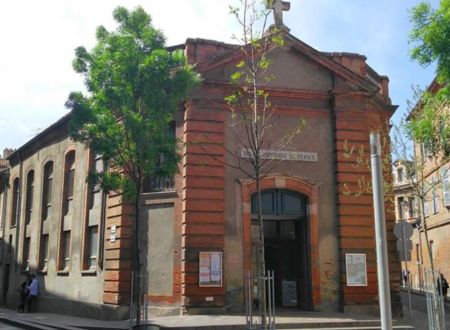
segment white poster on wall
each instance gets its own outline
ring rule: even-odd
[[[366,254],[346,254],[346,274],[347,286],[367,286],[367,275],[366,258]]]
[[[222,252],[209,251],[207,252],[199,252],[199,286],[203,287],[210,286],[214,286],[218,287],[222,286]]]

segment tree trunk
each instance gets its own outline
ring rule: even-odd
[[[256,180],[257,202],[258,213],[259,233],[259,239],[258,254],[259,258],[258,262],[259,266],[258,285],[259,298],[261,309],[261,322],[264,329],[266,328],[267,322],[266,294],[266,284],[264,279],[266,275],[265,256],[264,227],[262,210],[261,195],[260,182],[260,178],[259,167],[256,171]]]
[[[440,296],[438,293],[439,288],[437,286],[437,280],[435,274],[435,270],[432,250],[430,242],[428,236],[427,224],[425,216],[424,207],[424,200],[421,196],[421,216],[423,220],[423,226],[425,239],[430,265],[432,281],[433,299],[433,303],[435,310],[435,314],[434,312],[437,327],[436,330],[440,330],[442,325],[441,321],[440,304]]]

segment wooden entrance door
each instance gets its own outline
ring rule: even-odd
[[[278,307],[291,307],[309,311],[312,307],[311,272],[310,268],[308,234],[308,226],[306,212],[306,198],[296,193],[284,190],[267,190],[262,193],[262,204],[264,223],[265,257],[266,269],[274,271],[275,279],[275,302]],[[252,199],[252,210],[255,203],[255,199]]]

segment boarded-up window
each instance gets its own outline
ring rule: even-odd
[[[64,231],[62,237],[62,244],[61,255],[60,266],[60,270],[67,271],[69,270],[70,264],[70,251],[71,235],[71,231]]]
[[[88,228],[88,258],[88,265],[89,269],[96,268],[97,257],[98,245],[98,226],[92,226]]]
[[[48,234],[45,234],[41,236],[40,252],[39,269],[39,270],[44,271],[48,270],[47,269],[48,259],[49,236]]]

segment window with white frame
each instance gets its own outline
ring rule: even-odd
[[[432,196],[433,212],[434,214],[438,213],[439,209],[438,208],[438,204],[439,200],[437,190],[437,181],[435,177],[432,177]]]

